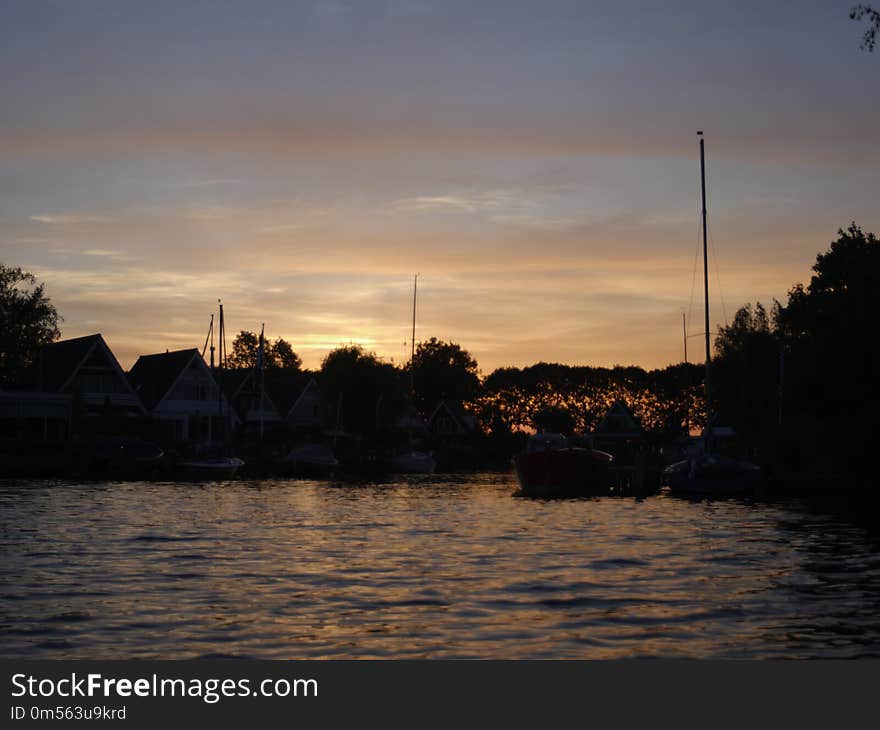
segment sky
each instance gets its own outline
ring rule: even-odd
[[[458,342],[476,357],[483,372],[537,362],[658,367],[682,361],[682,312],[688,313],[689,358],[699,360],[703,297],[694,273],[700,231],[699,128],[706,136],[713,330],[724,325],[744,302],[783,300],[795,281],[808,281],[814,258],[852,221],[880,233],[879,54],[858,49],[864,27],[848,18],[849,1],[739,2],[349,0],[216,2],[4,0],[0,9],[0,262],[34,272],[63,316],[64,338],[101,331],[126,369],[141,354],[203,345],[218,298],[223,300],[229,339],[243,328],[285,338],[312,369],[336,346],[355,342],[399,364],[409,357],[413,276],[419,274],[416,341],[433,337]]]

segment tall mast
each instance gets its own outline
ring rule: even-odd
[[[710,335],[710,322],[708,276],[707,214],[704,140],[702,131],[697,131],[700,138],[700,156],[701,176],[702,212],[704,288],[705,336],[705,383],[707,418],[707,434],[712,434],[709,425],[711,421],[711,380],[710,376],[711,362]]]
[[[259,343],[260,395],[260,440],[263,441],[264,431],[264,412],[265,390],[265,339],[264,335],[265,325],[266,324],[262,323]]]
[[[411,390],[414,394],[414,364],[415,342],[416,320],[416,308],[417,284],[418,274],[416,274],[414,278],[413,309],[411,347],[410,372]]]
[[[686,315],[684,311],[682,311],[683,342],[684,356],[684,363],[688,365],[687,346],[687,334],[686,319]]]
[[[222,388],[223,370],[225,355],[225,327],[222,301],[218,299],[219,311],[219,352],[218,377],[217,381],[218,387],[218,411],[221,423],[223,415],[223,393]]]
[[[410,360],[411,367],[414,360],[415,342],[416,316],[416,308],[417,286],[418,273],[414,278],[413,310],[412,325],[411,354],[411,362]]]

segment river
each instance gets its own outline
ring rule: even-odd
[[[515,498],[512,474],[419,477],[353,484],[275,480],[198,484],[136,482],[68,483],[0,480],[0,586],[0,655],[4,658],[357,658],[880,657],[880,538],[875,527],[836,510],[815,508],[801,502],[691,501],[668,496],[545,501]]]

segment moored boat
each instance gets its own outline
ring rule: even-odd
[[[321,477],[331,476],[336,469],[339,463],[329,446],[315,443],[308,443],[297,446],[276,462],[276,466],[281,473],[288,476]]]
[[[178,459],[174,466],[174,476],[179,479],[204,481],[224,480],[234,478],[239,469],[244,465],[244,461],[237,457],[213,456],[206,456],[202,457],[186,457]]]
[[[716,442],[721,433],[721,429],[713,428],[711,377],[711,364],[708,259],[708,244],[704,138],[700,130],[700,149],[704,291],[705,389],[705,401],[708,418],[701,446],[701,453],[691,456],[686,460],[674,463],[664,469],[663,480],[673,493],[688,495],[734,495],[746,493],[754,489],[762,474],[760,467],[745,461],[736,459],[718,452]]]
[[[663,470],[663,480],[673,493],[688,495],[739,495],[752,493],[762,476],[761,468],[751,463],[714,453],[710,453],[671,464]]]
[[[608,469],[614,458],[608,453],[594,449],[569,446],[567,439],[560,433],[540,433],[530,436],[525,452],[513,458],[522,496],[540,497],[585,496],[608,493]]]
[[[412,451],[397,454],[390,458],[389,463],[389,468],[392,473],[405,473],[432,474],[436,467],[436,461],[432,452]]]

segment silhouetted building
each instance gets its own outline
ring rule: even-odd
[[[294,428],[315,429],[323,428],[329,425],[332,419],[332,410],[329,403],[322,393],[314,377],[309,377],[301,389],[298,395],[291,404],[284,417],[286,422]]]
[[[467,412],[461,404],[443,398],[437,405],[427,421],[427,429],[436,436],[465,436],[475,433],[478,429],[478,422],[475,416]]]
[[[129,379],[153,418],[168,425],[171,437],[177,441],[203,441],[220,440],[228,436],[239,419],[219,387],[211,371],[197,349],[188,349],[164,353],[141,356],[129,372]]]
[[[259,431],[261,422],[264,427],[273,427],[282,422],[282,416],[270,393],[269,383],[264,387],[261,383],[261,375],[255,368],[224,371],[223,382],[223,389],[244,428],[249,431]]]
[[[120,365],[100,333],[62,341],[43,346],[38,353],[28,378],[32,390],[42,393],[51,393],[70,396],[72,400],[72,407],[86,417],[106,414],[110,412],[133,417],[143,415],[145,411],[140,399],[129,383]]]
[[[45,393],[29,391],[0,391],[0,451],[7,452],[6,446],[15,447],[25,441],[36,442],[66,441],[71,433],[72,399],[71,394]]]
[[[628,464],[634,461],[636,454],[643,450],[645,443],[645,432],[640,422],[623,400],[616,400],[597,425],[590,437],[592,447],[613,454],[618,464]]]

